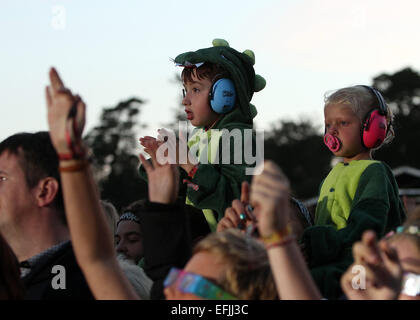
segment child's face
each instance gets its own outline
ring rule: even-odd
[[[333,152],[335,156],[343,157],[345,161],[360,159],[360,156],[364,155],[369,152],[362,146],[361,139],[361,122],[350,106],[343,104],[329,104],[324,109],[324,113],[326,133],[329,133],[338,138],[341,142],[341,147],[337,152]]]
[[[212,84],[210,80],[206,78],[198,79],[195,69],[192,74],[192,82],[188,82],[184,83],[185,92],[185,96],[182,101],[182,103],[185,107],[185,111],[187,114],[187,119],[190,120],[191,124],[196,127],[208,127],[212,125],[218,119],[219,115],[212,110],[209,104],[209,95],[211,88]]]

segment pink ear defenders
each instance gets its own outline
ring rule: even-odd
[[[365,148],[370,149],[375,148],[382,144],[382,143],[386,137],[388,130],[387,116],[388,112],[386,104],[383,97],[379,91],[372,87],[362,85],[370,91],[376,96],[379,106],[368,113],[363,123],[362,130],[362,144]]]

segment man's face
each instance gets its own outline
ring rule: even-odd
[[[141,231],[139,223],[133,221],[127,220],[123,220],[118,224],[117,229],[115,236],[115,246],[117,253],[121,253],[125,255],[128,259],[132,260],[137,264],[143,256],[143,244]]]
[[[11,238],[7,236],[19,231],[19,227],[24,220],[25,213],[31,212],[36,205],[34,191],[28,188],[23,169],[21,167],[18,156],[8,152],[9,151],[4,151],[0,156],[0,232],[5,236],[6,240]]]

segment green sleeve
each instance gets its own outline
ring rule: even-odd
[[[330,263],[339,259],[341,253],[346,249],[351,248],[352,244],[361,239],[362,233],[366,230],[374,230],[380,237],[384,235],[388,224],[388,215],[391,214],[390,209],[390,202],[395,201],[394,197],[395,193],[394,187],[384,167],[380,162],[369,166],[361,176],[351,208],[350,215],[345,228],[338,230],[330,226],[316,226],[306,229],[303,235],[302,240],[312,268]]]
[[[250,181],[250,176],[245,176],[245,170],[246,166],[242,165],[223,165],[199,164],[198,168],[191,182],[198,187],[197,188],[187,187],[187,197],[193,202],[194,206],[200,209],[210,209],[217,212],[219,221],[224,215],[225,209],[230,206],[233,200],[240,198],[241,183],[245,180]]]
[[[193,202],[194,206],[200,209],[210,209],[216,212],[218,222],[224,215],[226,208],[231,206],[233,199],[240,199],[241,185],[243,181],[251,182],[252,175],[246,175],[246,169],[251,168],[257,164],[246,165],[244,152],[245,148],[242,144],[242,155],[241,164],[235,164],[235,159],[234,155],[235,147],[235,143],[233,139],[229,145],[230,159],[229,164],[223,164],[223,148],[222,143],[219,143],[219,164],[199,164],[198,168],[191,182],[196,186],[195,188],[187,187],[187,196]],[[252,150],[255,155],[256,145],[256,138],[254,133],[252,136]],[[244,128],[238,128],[239,124],[232,128],[241,130],[242,138],[244,135]]]

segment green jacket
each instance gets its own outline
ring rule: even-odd
[[[255,134],[248,134],[252,142],[245,143],[245,129],[252,130],[252,120],[242,114],[240,108],[236,108],[229,113],[222,116],[212,129],[206,131],[202,128],[196,128],[188,143],[190,148],[200,143],[205,136],[209,142],[203,144],[208,146],[208,148],[200,147],[198,168],[193,177],[188,177],[186,173],[181,168],[181,183],[185,183],[179,194],[186,197],[186,203],[203,210],[211,230],[215,231],[217,222],[222,218],[227,207],[230,207],[233,200],[240,199],[241,183],[246,180],[250,183],[252,176],[246,174],[246,168],[250,168],[255,167],[255,164],[247,164],[243,145],[247,144],[247,149],[251,144],[253,155],[255,155],[256,139]],[[239,146],[239,141],[234,141],[232,137],[228,150],[223,145],[222,129],[226,129],[229,132],[240,132],[242,143],[240,163],[235,163],[235,146]],[[223,164],[223,154],[227,153],[229,154],[229,163]],[[146,179],[147,177],[142,165],[139,170],[142,177]],[[207,155],[207,162],[205,159]]]
[[[347,164],[339,163],[332,169],[321,185],[320,193],[315,216],[315,226],[306,229],[301,240],[308,258],[312,275],[325,298],[338,298],[342,293],[340,285],[341,274],[353,263],[352,245],[361,239],[363,232],[367,230],[375,230],[379,239],[388,232],[401,225],[405,217],[404,209],[399,197],[399,189],[391,170],[385,163],[371,160],[357,160]]]

